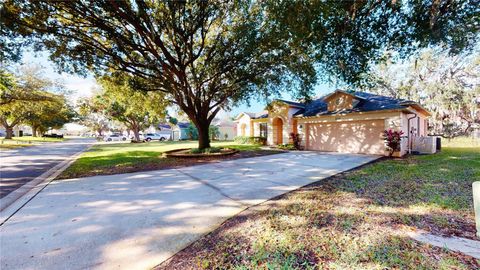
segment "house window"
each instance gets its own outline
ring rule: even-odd
[[[259,136],[265,138],[267,138],[267,123],[260,123],[259,128],[260,128],[260,132]]]

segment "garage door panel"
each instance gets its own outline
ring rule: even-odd
[[[311,150],[328,151],[351,153],[383,154],[385,148],[382,136],[384,128],[384,120],[372,120],[370,121],[340,122],[328,123],[308,124],[308,128],[307,132],[308,136],[308,142],[307,149]]]

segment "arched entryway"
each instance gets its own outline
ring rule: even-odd
[[[274,118],[272,122],[273,132],[273,143],[277,145],[283,144],[283,121],[282,119],[277,117],[278,118]]]

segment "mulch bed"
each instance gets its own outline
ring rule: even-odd
[[[198,158],[219,157],[223,157],[233,155],[239,152],[239,150],[224,148],[219,152],[207,153],[191,153],[191,149],[187,148],[188,149],[179,149],[168,151],[164,153],[166,157],[183,158]]]

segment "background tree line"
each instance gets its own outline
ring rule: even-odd
[[[72,105],[68,103],[62,85],[57,82],[47,79],[42,75],[40,67],[32,66],[21,66],[15,74],[4,69],[0,69],[0,124],[5,128],[6,134],[5,138],[10,139],[14,136],[13,131],[16,126],[20,124],[25,124],[31,126],[33,137],[41,135],[50,129],[61,128],[64,124],[69,122],[76,117],[76,113]]]
[[[368,84],[365,90],[397,98],[401,98],[418,102],[431,112],[433,116],[429,120],[429,130],[431,134],[441,135],[445,137],[452,137],[469,134],[475,125],[480,125],[480,44],[474,50],[457,55],[452,55],[442,48],[437,47],[424,50],[405,60],[395,62],[395,54],[389,56],[386,62],[377,66],[369,75],[370,84]]]

